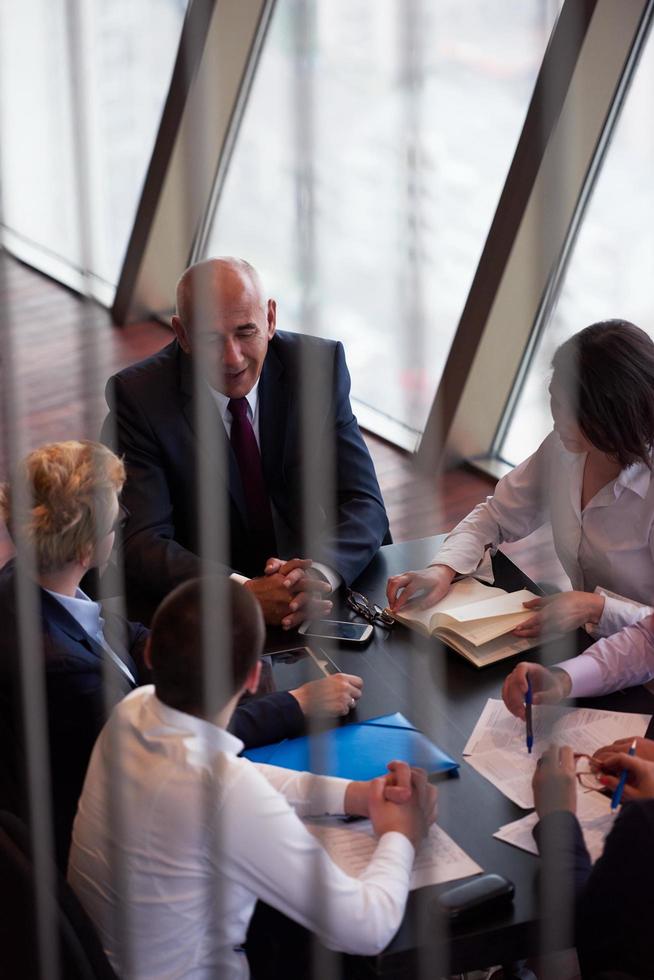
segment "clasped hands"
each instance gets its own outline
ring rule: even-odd
[[[350,782],[345,791],[345,813],[370,818],[375,833],[379,836],[392,831],[404,834],[416,849],[437,817],[437,790],[428,783],[426,770],[413,767],[402,761],[393,761],[388,764],[388,774],[368,781]]]
[[[312,566],[312,560],[297,558],[285,561],[275,557],[267,559],[264,576],[251,579],[245,585],[254,594],[261,606],[267,623],[273,625],[281,625],[285,630],[299,626],[306,619],[323,617],[331,611],[332,603],[327,597],[332,591],[329,583]]]

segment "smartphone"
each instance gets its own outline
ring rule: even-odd
[[[371,637],[373,629],[372,624],[361,624],[353,622],[326,620],[304,622],[299,629],[299,633],[303,635],[335,640],[346,643],[364,643]]]
[[[313,650],[308,647],[304,646],[281,650],[269,655],[273,674],[275,689],[280,690],[292,690],[305,684],[339,672],[339,668],[322,650]]]

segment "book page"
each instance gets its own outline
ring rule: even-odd
[[[476,667],[483,667],[504,659],[515,656],[539,644],[539,637],[523,638],[509,634],[505,634],[478,647],[468,644],[465,639],[458,637],[446,630],[439,630],[438,634],[443,640],[469,659]]]
[[[526,749],[526,724],[513,716],[500,700],[489,699],[463,751],[468,763],[520,807],[530,809],[534,806],[531,782],[537,759],[550,744],[570,745],[575,752],[592,755],[598,749],[620,738],[645,734],[650,721],[650,715],[605,711],[591,708],[569,708],[557,706],[534,706],[533,712],[534,747],[530,755]]]
[[[577,815],[588,852],[593,863],[602,855],[605,840],[613,825],[617,811],[611,811],[609,798],[597,792],[585,792],[579,787],[577,795]],[[501,840],[521,849],[537,855],[538,848],[532,832],[538,820],[536,811],[522,818],[503,826],[493,835],[497,839]]]
[[[346,824],[341,820],[331,818],[324,821],[305,821],[307,828],[324,846],[335,863],[350,876],[357,877],[365,870],[375,851],[378,841],[369,819]],[[418,850],[415,858],[410,885],[411,890],[481,873],[483,869],[467,855],[437,824],[433,824],[427,836]]]
[[[438,637],[444,635],[445,631],[458,635],[475,647],[480,647],[508,634],[525,620],[525,615],[524,611],[520,613],[507,614],[499,616],[492,615],[484,619],[478,619],[468,622],[458,622],[451,617],[441,614],[437,616],[438,623],[433,629],[433,634]]]
[[[431,631],[430,624],[435,613],[444,612],[463,607],[472,603],[478,603],[483,600],[506,596],[506,591],[496,587],[489,587],[472,578],[466,578],[452,584],[446,596],[434,605],[424,610],[420,611],[407,608],[399,613],[396,618],[400,622],[417,625],[427,631]]]
[[[488,620],[490,618],[507,616],[511,614],[519,614],[523,619],[527,619],[533,613],[523,608],[523,603],[537,597],[528,590],[525,589],[497,596],[490,595],[479,600],[450,608],[447,612],[448,616],[460,623]],[[495,591],[485,587],[486,593]],[[447,611],[438,609],[437,613]]]

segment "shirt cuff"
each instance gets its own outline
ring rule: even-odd
[[[454,570],[456,574],[454,581],[467,577],[472,577],[480,581],[490,584],[494,583],[494,574],[492,564],[492,556],[491,549],[487,548],[480,560],[470,560],[466,561],[463,557],[449,556],[446,550],[440,553],[430,562],[428,568],[437,565],[446,565]]]
[[[251,580],[248,577],[236,572],[232,572],[230,576],[231,579],[240,584],[243,585]]]
[[[336,591],[342,583],[342,579],[338,572],[323,563],[313,561],[311,567],[320,573],[326,580],[331,587],[332,591]]]
[[[397,831],[388,831],[380,837],[375,853],[375,857],[392,855],[395,862],[405,870],[409,877],[412,870],[416,852],[414,847],[410,840],[403,834]]]
[[[603,678],[601,665],[590,653],[582,653],[573,659],[561,662],[555,665],[557,669],[563,670],[570,677],[571,683],[570,697],[590,697],[602,690],[603,686]]]
[[[592,630],[592,634],[599,637],[608,636],[617,632],[625,626],[630,625],[654,613],[654,608],[624,597],[598,586],[593,592],[604,597],[604,607],[600,618]]]

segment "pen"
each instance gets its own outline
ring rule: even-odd
[[[526,741],[528,753],[531,754],[534,740],[533,733],[532,703],[533,699],[532,684],[528,675],[527,680],[527,690],[525,698],[526,726]]]
[[[626,769],[622,769],[618,783],[614,791],[611,801],[611,810],[615,810],[620,805],[628,773]],[[636,751],[636,739],[634,739],[628,751],[628,756],[634,756]]]

